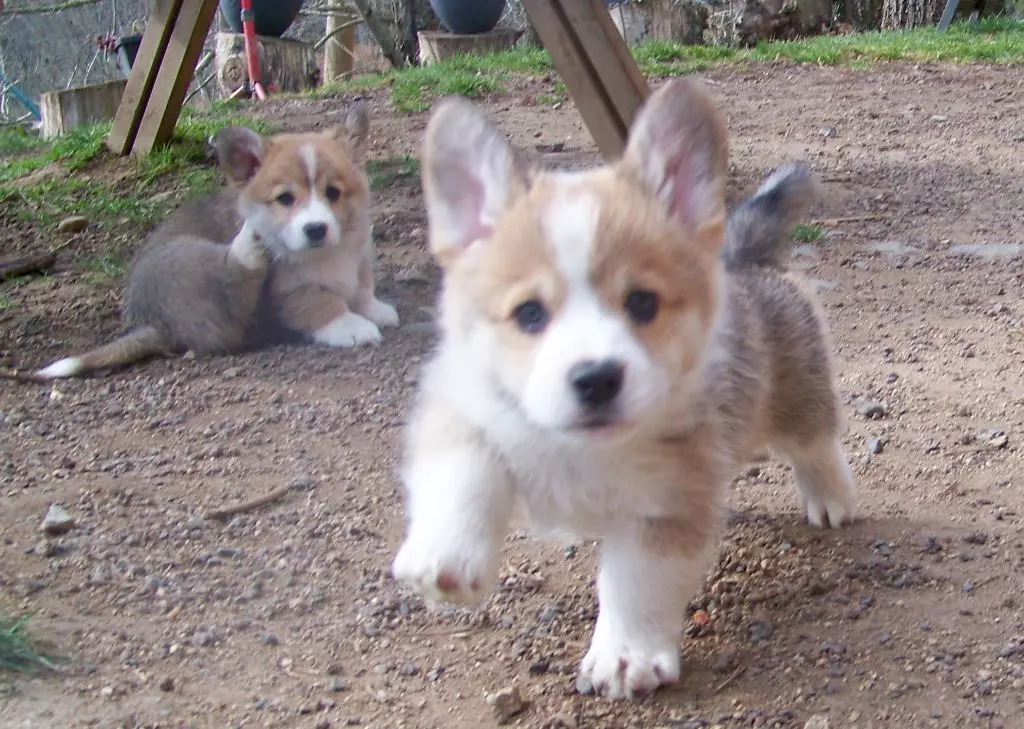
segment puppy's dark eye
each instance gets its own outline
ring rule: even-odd
[[[640,324],[646,324],[651,322],[656,318],[659,308],[659,302],[658,295],[654,292],[642,290],[633,290],[628,295],[625,301],[624,307],[631,318],[636,322]]]
[[[549,320],[549,315],[543,304],[537,300],[528,300],[515,308],[513,312],[513,316],[517,325],[521,331],[530,334],[536,334],[541,332],[546,326]]]
[[[281,205],[286,207],[290,207],[295,203],[296,199],[292,193],[286,191],[281,193],[276,197],[276,201]]]
[[[341,190],[337,187],[332,185],[328,185],[325,190],[325,195],[328,201],[332,203],[336,202],[340,199],[341,195]]]

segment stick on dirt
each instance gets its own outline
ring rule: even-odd
[[[47,253],[35,254],[11,258],[0,261],[0,282],[16,277],[52,268],[56,261],[56,256],[52,251]]]
[[[293,485],[285,485],[270,492],[262,496],[243,502],[211,510],[206,514],[206,518],[212,520],[224,520],[241,513],[251,511],[262,507],[272,503],[284,497],[293,489]]]
[[[833,227],[845,223],[883,220],[882,216],[875,214],[865,214],[852,216],[825,219],[813,221],[813,224],[829,227]]]

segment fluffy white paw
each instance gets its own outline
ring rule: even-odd
[[[381,341],[382,337],[378,326],[368,319],[352,312],[348,312],[313,333],[313,337],[316,342],[329,346],[343,348],[350,348],[365,344],[377,344]]]
[[[832,495],[816,495],[812,497],[804,496],[803,500],[808,523],[819,528],[839,528],[855,520],[857,509],[857,498],[855,490],[851,487],[843,493]]]
[[[392,565],[394,579],[409,585],[429,602],[446,602],[470,605],[477,604],[491,588],[497,577],[500,564],[500,548],[460,539],[447,530],[431,534],[412,532],[400,549]]]
[[[359,309],[361,314],[381,328],[398,326],[399,322],[399,317],[394,307],[376,298],[372,298],[367,305]]]
[[[595,693],[610,699],[634,698],[654,692],[661,686],[679,681],[681,666],[680,651],[677,642],[632,642],[623,635],[615,635],[614,631],[603,630],[599,620],[591,645],[582,662],[576,684],[578,691],[585,694]]]

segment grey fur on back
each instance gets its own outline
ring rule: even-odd
[[[143,249],[184,236],[198,238],[213,242],[226,244],[230,242],[242,226],[242,218],[238,210],[239,190],[232,188],[222,188],[214,192],[189,200],[175,210],[147,236]]]
[[[717,364],[712,374],[718,394],[716,407],[733,429],[737,448],[744,449],[750,429],[772,434],[768,440],[800,445],[837,431],[840,426],[840,414],[834,389],[833,368],[826,326],[814,299],[784,267],[793,228],[815,199],[817,188],[812,172],[803,164],[786,165],[771,175],[761,187],[730,214],[723,257],[728,275],[728,293],[724,323],[719,333],[721,344],[730,355]],[[749,414],[761,411],[762,422],[751,424]]]
[[[818,182],[807,164],[791,163],[777,169],[758,189],[753,195],[732,211],[728,218],[726,241],[721,255],[729,271],[752,267],[782,267],[789,252],[791,232],[797,223],[807,212],[818,196]]]
[[[250,271],[228,260],[228,246],[195,236],[178,235],[171,240],[147,241],[147,247],[137,259],[130,274],[125,295],[125,323],[130,328],[147,325],[157,330],[171,351],[190,349],[198,354],[218,354],[236,351],[245,344],[247,331],[257,306],[265,271]]]

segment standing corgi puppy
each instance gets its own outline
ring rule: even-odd
[[[440,349],[426,369],[412,421],[403,471],[408,520],[407,535],[392,565],[393,574],[429,599],[476,603],[497,578],[504,535],[517,503],[543,531],[600,540],[599,614],[590,647],[582,661],[577,687],[613,698],[637,696],[678,680],[685,605],[701,588],[723,534],[729,483],[744,461],[768,444],[792,462],[797,486],[811,524],[836,527],[853,519],[856,503],[854,481],[840,445],[840,412],[825,327],[815,304],[780,264],[791,226],[813,200],[814,182],[804,167],[783,168],[726,222],[727,133],[721,116],[700,84],[680,78],[651,95],[633,126],[623,160],[585,172],[528,171],[518,163],[509,142],[485,116],[465,100],[446,100],[437,107],[426,132],[423,174],[432,250],[444,269]]]
[[[152,355],[190,351],[201,355],[233,352],[278,341],[293,332],[329,346],[346,347],[381,341],[380,327],[399,323],[394,308],[376,299],[372,270],[374,253],[369,222],[369,186],[364,168],[368,113],[361,102],[351,110],[345,124],[324,133],[286,134],[265,138],[245,128],[226,127],[210,140],[231,187],[191,201],[174,212],[149,235],[130,272],[124,302],[125,335],[83,355],[63,359],[35,373],[42,378],[67,377],[124,365]]]

